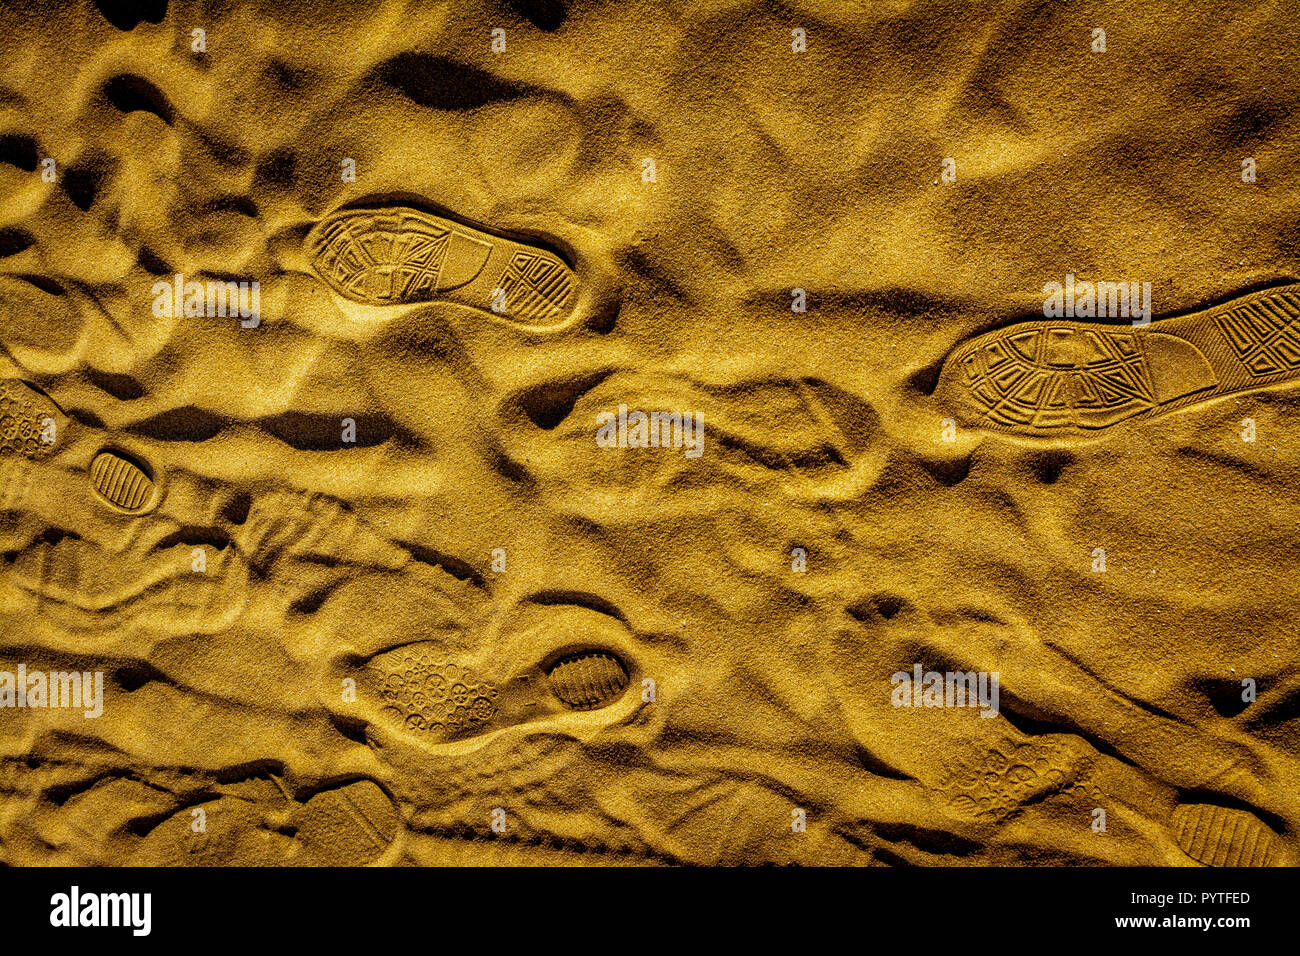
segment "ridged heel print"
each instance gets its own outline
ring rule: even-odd
[[[1248,812],[1214,805],[1191,804],[1178,806],[1172,814],[1172,823],[1178,845],[1191,857],[1209,866],[1247,867],[1271,866],[1278,853],[1278,837],[1265,824]]]
[[[566,656],[557,661],[548,672],[553,693],[567,706],[576,710],[589,710],[605,706],[620,698],[627,686],[630,678],[618,657],[602,652],[586,652]]]
[[[90,470],[90,476],[92,487],[104,501],[127,512],[141,513],[147,509],[155,495],[155,484],[142,468],[115,452],[106,451],[100,453],[93,461]]]

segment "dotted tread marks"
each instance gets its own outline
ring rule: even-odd
[[[419,734],[429,734],[440,738],[457,736],[467,731],[476,730],[497,716],[499,692],[495,686],[480,679],[468,669],[438,661],[428,652],[404,651],[378,657],[370,663],[371,680],[384,701],[382,711],[393,727]]]
[[[58,443],[62,427],[62,421],[52,403],[19,380],[0,380],[0,457],[21,456],[30,460],[36,460],[47,456]]]
[[[979,336],[956,349],[941,373],[938,392],[973,425],[1035,437],[1089,435],[1128,419],[1147,417],[1247,390],[1300,380],[1300,287],[1289,286],[1247,296],[1223,306],[1139,328],[1058,320],[1026,322]]]
[[[561,321],[571,311],[577,287],[576,275],[555,254],[412,209],[346,211],[322,221],[307,239],[307,251],[314,268],[334,290],[348,299],[368,305],[389,306],[444,301],[473,306],[528,326],[545,326]]]
[[[989,821],[1000,821],[1016,814],[1027,804],[1054,794],[1085,795],[1099,801],[1102,795],[1093,782],[1094,760],[1077,741],[1066,736],[1051,735],[1013,747],[990,750],[979,765],[959,773],[942,787],[949,810],[958,816]]]

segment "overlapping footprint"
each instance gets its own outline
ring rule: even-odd
[[[159,522],[145,516],[160,506],[166,486],[162,475],[141,458],[112,444],[110,436],[71,422],[50,398],[18,379],[0,380],[0,507],[25,516],[9,530],[9,545],[0,559],[0,588],[7,612],[48,619],[68,629],[107,632],[144,625],[166,633],[214,633],[227,627],[245,607],[249,571],[246,561],[219,528],[179,527],[170,518]],[[101,516],[111,516],[122,525],[103,526],[95,518],[82,523],[80,510],[58,504],[77,489]],[[113,527],[132,545],[120,548]],[[202,549],[202,573],[196,573],[195,556]],[[152,547],[141,549],[139,541],[152,538]]]
[[[277,778],[267,778],[220,786],[218,799],[179,810],[148,832],[132,857],[135,864],[223,866],[237,865],[356,866],[374,862],[386,853],[401,829],[401,818],[389,795],[372,781],[365,779],[318,791],[305,800],[296,799]]]
[[[381,740],[392,734],[440,752],[472,749],[495,732],[526,726],[537,728],[568,716],[591,715],[585,722],[593,727],[623,718],[639,703],[628,691],[639,672],[628,654],[625,625],[609,615],[579,606],[551,608],[510,640],[517,650],[492,653],[490,648],[472,660],[453,659],[437,641],[420,640],[387,649],[362,660],[342,659],[336,661],[338,676],[357,674],[358,715],[372,726],[368,737]]]

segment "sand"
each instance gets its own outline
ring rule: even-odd
[[[109,4],[0,6],[0,861],[15,865],[850,864],[1278,865],[1300,860],[1297,482],[1300,478],[1300,77],[1293,5],[1134,1],[1098,4],[469,2],[167,4],[134,16]],[[1131,315],[1083,299],[1097,282],[1134,283]]]

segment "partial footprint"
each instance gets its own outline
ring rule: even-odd
[[[612,708],[625,698],[635,669],[620,648],[626,644],[625,626],[610,616],[580,606],[551,610],[539,625],[524,629],[511,639],[518,651],[493,653],[485,663],[448,660],[445,648],[433,641],[418,641],[373,655],[357,679],[359,703],[365,719],[389,731],[409,735],[428,745],[441,745],[545,719]],[[506,659],[521,656],[523,660],[514,665]]]
[[[1051,319],[1022,323],[976,337],[953,351],[943,367],[936,395],[968,424],[1034,438],[1102,437],[1101,430],[1124,420],[1150,417],[1249,390],[1300,380],[1300,286],[1292,285],[1256,293],[1195,314],[1160,321],[1147,329]]]
[[[577,277],[567,264],[551,252],[488,233],[411,208],[399,207],[380,210],[349,210],[321,221],[307,238],[307,251],[314,268],[337,293],[359,303],[386,306],[443,301],[475,307],[522,326],[549,327],[568,319],[576,300]]]
[[[265,866],[357,866],[374,862],[389,848],[401,827],[400,816],[390,797],[371,780],[361,780],[318,792],[302,803],[294,799],[279,781],[255,779],[219,788],[226,793],[217,800],[179,810],[145,836],[131,861],[136,865]]]
[[[440,661],[431,646],[417,644],[379,655],[370,664],[369,691],[383,699],[381,713],[389,726],[440,740],[473,733],[485,728],[498,714],[497,701],[500,695],[496,686],[483,680],[469,669]]]
[[[248,601],[249,567],[233,545],[216,546],[213,531],[201,531],[189,542],[182,533],[174,543],[143,553],[136,551],[108,551],[93,542],[56,529],[51,529],[20,550],[0,556],[0,592],[7,611],[45,617],[71,630],[110,632],[123,628],[146,627],[164,634],[212,634],[228,628],[242,613]]]
[[[372,862],[380,857],[394,840],[400,827],[400,817],[390,798],[371,780],[361,780],[336,789],[323,791],[313,796],[290,818],[296,827],[296,837],[304,855],[303,861],[311,865],[356,866]]]
[[[777,483],[790,496],[857,499],[882,460],[878,417],[870,405],[838,387],[816,379],[757,378],[721,385],[706,385],[684,377],[657,372],[618,370],[530,384],[503,405],[506,451],[519,468],[560,488],[572,489],[583,504],[603,497],[615,488],[660,489],[672,484],[706,484],[710,469],[724,473],[717,480],[738,479],[751,487],[767,488]]]
[[[293,845],[289,836],[263,826],[264,815],[257,803],[232,796],[224,796],[219,799],[177,811],[149,832],[129,860],[130,865],[159,866],[281,866]]]
[[[23,507],[29,492],[40,483],[40,464],[66,444],[66,432],[70,422],[49,398],[17,379],[0,379],[0,510],[18,510]]]
[[[67,421],[51,400],[18,379],[0,379],[0,457],[21,456],[31,461],[48,457],[58,445]]]
[[[957,774],[942,787],[949,811],[960,817],[999,821],[1014,815],[1028,804],[1058,793],[1087,794],[1098,799],[1102,796],[1093,781],[1094,760],[1088,748],[1077,738],[1063,734],[1049,734],[1017,746],[1008,745],[988,751],[981,763]]]
[[[1260,867],[1273,865],[1279,855],[1279,839],[1271,829],[1249,812],[1208,804],[1182,804],[1175,809],[1172,816],[1172,824],[1179,847],[1191,857],[1208,866],[1239,866]]]

